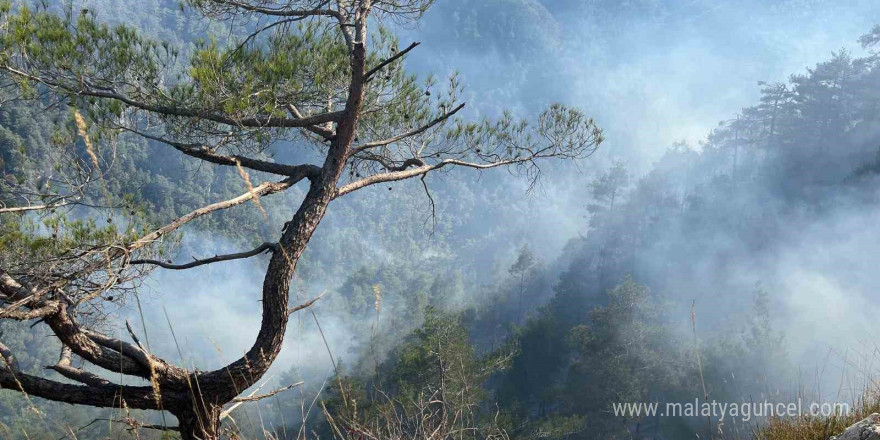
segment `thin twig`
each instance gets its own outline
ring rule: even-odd
[[[283,392],[299,386],[305,382],[301,381],[288,386],[286,386],[281,388],[265,394],[258,395],[254,395],[243,397],[236,398],[231,401],[237,403],[251,402],[260,400],[272,397]]]

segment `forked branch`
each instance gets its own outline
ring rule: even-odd
[[[66,378],[91,386],[116,386],[109,381],[94,374],[72,366],[71,361],[72,353],[69,347],[63,346],[61,355],[59,361],[54,365],[44,367],[47,369],[54,370]]]
[[[93,381],[75,373],[69,378],[83,382],[92,382],[87,385],[77,385],[59,382],[35,376],[21,372],[12,360],[14,356],[4,344],[2,354],[6,364],[6,368],[0,368],[0,388],[16,390],[29,395],[71,404],[78,404],[102,407],[109,407],[120,406],[123,401],[131,408],[144,409],[159,409],[160,405],[154,397],[152,388],[132,386],[117,385],[106,382]]]

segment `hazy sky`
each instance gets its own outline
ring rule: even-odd
[[[439,0],[420,25],[402,37],[402,45],[413,39],[424,43],[410,59],[411,65],[441,76],[453,69],[460,70],[471,93],[470,104],[481,109],[513,108],[523,114],[534,113],[549,102],[560,101],[581,107],[596,118],[609,134],[604,154],[619,155],[632,163],[644,166],[658,157],[674,141],[687,140],[695,144],[721,120],[732,118],[741,107],[756,103],[759,81],[780,81],[830,57],[832,52],[843,48],[859,52],[858,38],[880,20],[880,2],[866,0],[678,1],[640,0],[625,1],[525,0]]]

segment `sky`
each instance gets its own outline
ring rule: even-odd
[[[860,0],[841,1],[827,0],[719,1],[676,0],[586,1],[562,0],[483,0],[479,2],[441,0],[429,11],[420,25],[401,36],[423,43],[408,60],[419,71],[443,75],[457,68],[469,89],[471,106],[489,113],[507,108],[528,116],[555,100],[584,109],[606,130],[608,140],[601,153],[643,168],[653,163],[673,142],[686,141],[695,147],[720,121],[732,118],[742,107],[754,104],[759,94],[758,81],[782,81],[829,57],[833,51],[844,49],[860,53],[857,38],[871,29],[880,13],[879,2]]]

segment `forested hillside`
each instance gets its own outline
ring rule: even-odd
[[[851,36],[861,49],[837,51],[809,68],[755,84],[757,98],[694,141],[673,142],[648,160],[638,154],[655,145],[618,145],[613,137],[644,121],[612,122],[619,110],[602,110],[603,98],[588,102],[609,126],[607,143],[576,161],[540,162],[540,171],[443,169],[410,181],[390,179],[333,203],[292,274],[291,307],[320,296],[292,315],[280,355],[262,379],[250,381],[235,395],[267,397],[222,402],[235,408],[223,420],[223,438],[458,439],[782,439],[781,431],[761,430],[768,419],[616,416],[614,403],[635,402],[857,400],[875,376],[871,326],[876,295],[880,173],[880,26]],[[241,160],[223,168],[137,130],[159,127],[192,140],[222,139],[212,154],[231,144],[262,164],[320,163],[336,141],[312,125],[313,134],[265,142],[258,130],[222,133],[209,124],[140,120],[132,128],[85,126],[79,120],[123,115],[70,91],[53,101],[50,81],[27,83],[5,68],[0,114],[0,209],[46,205],[42,210],[0,210],[0,273],[43,261],[37,279],[71,254],[109,242],[127,243],[198,208],[254,192],[254,185],[274,179],[271,170],[247,169]],[[372,37],[391,58],[410,43],[388,35],[423,36],[430,56],[403,60],[418,73],[411,81],[397,66],[385,76],[409,107],[367,120],[362,137],[388,134],[381,124],[412,128],[412,121],[444,120],[456,99],[421,73],[439,69],[439,77],[482,56],[510,67],[495,80],[479,76],[465,92],[467,118],[498,117],[505,108],[524,118],[567,94],[552,80],[546,66],[562,62],[574,9],[602,34],[582,56],[602,55],[614,30],[677,23],[681,14],[711,15],[711,7],[697,13],[680,4],[592,2],[583,11],[577,2],[447,1],[426,10],[422,28],[391,20]],[[122,340],[132,340],[150,356],[161,356],[197,373],[223,367],[246,351],[260,324],[262,277],[276,254],[268,246],[250,257],[198,267],[192,275],[159,267],[125,280],[96,294],[101,303],[75,317]],[[88,1],[73,8],[47,1],[45,12],[131,26],[147,38],[168,42],[150,49],[208,61],[199,66],[171,67],[195,78],[216,73],[210,57],[244,41],[265,23],[199,19],[209,1],[169,2],[156,0],[121,8],[115,1]],[[181,433],[153,428],[175,425],[174,418],[155,408],[73,406],[33,396],[5,384],[0,392],[0,432],[3,438],[181,438]],[[291,225],[290,211],[314,196],[312,186],[292,185],[285,191],[193,220],[138,257],[172,266],[275,242]],[[57,330],[38,325],[48,318],[0,320],[0,351],[14,351],[19,371],[73,383],[60,367]],[[345,168],[341,183],[412,169],[402,156],[390,155],[390,165],[370,156]],[[518,162],[524,151],[466,141],[470,156],[442,149],[425,157]],[[312,52],[336,63],[312,78],[343,69],[321,31],[302,26]],[[253,54],[227,82],[252,82],[243,66],[266,61]],[[106,374],[121,385],[157,383],[152,369],[139,380]],[[35,50],[3,24],[4,42]],[[90,374],[80,354],[67,352],[67,365]],[[515,138],[494,125],[487,137],[501,144]],[[2,5],[3,16],[12,21],[20,2]],[[231,112],[272,105],[242,101]],[[272,48],[294,43],[253,39]],[[315,87],[339,88],[336,77]],[[772,7],[787,12],[790,2],[773,2]],[[835,5],[813,2],[820,12]]]

